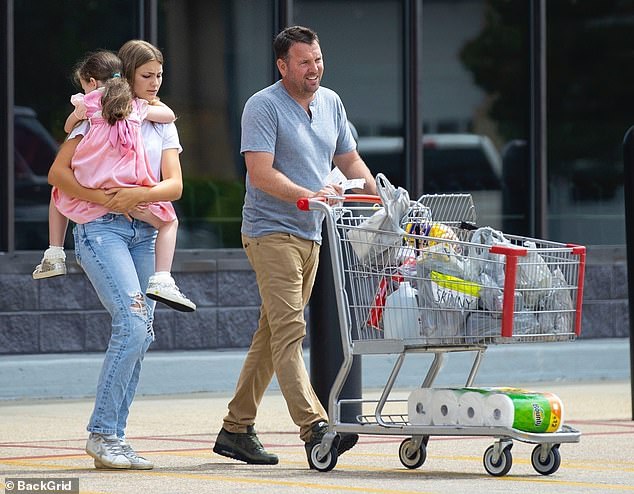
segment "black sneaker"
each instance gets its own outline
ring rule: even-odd
[[[316,422],[312,427],[312,435],[310,441],[305,443],[305,448],[308,458],[310,458],[311,451],[313,447],[321,442],[323,437],[328,431],[328,423],[324,421]],[[332,444],[336,446],[338,455],[339,456],[353,447],[357,442],[359,437],[357,434],[345,433],[337,434]]]
[[[254,464],[273,465],[277,464],[279,460],[277,455],[267,452],[262,445],[257,436],[253,426],[248,426],[246,433],[232,433],[222,428],[217,437],[213,449],[214,452],[220,455],[242,461],[248,464]]]

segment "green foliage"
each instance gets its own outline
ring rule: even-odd
[[[621,181],[620,146],[625,132],[634,122],[634,68],[631,35],[634,24],[634,0],[558,0],[546,2],[547,92],[548,152],[551,172],[574,177],[575,171],[570,169],[572,162],[583,160],[601,165],[602,172],[593,174],[593,180],[606,180],[606,187]],[[497,125],[504,140],[527,136],[529,101],[530,40],[528,31],[530,23],[529,2],[510,0],[488,0],[484,28],[477,37],[465,44],[461,53],[463,64],[472,72],[475,82],[494,99],[488,115]]]
[[[484,28],[476,38],[465,44],[460,55],[463,63],[472,73],[476,84],[493,98],[489,115],[498,125],[503,137],[507,140],[526,135],[528,122],[529,81],[528,38],[528,2],[490,0],[486,8]]]
[[[182,228],[191,230],[199,238],[204,238],[203,242],[207,248],[222,247],[240,247],[240,237],[241,215],[245,191],[244,183],[235,181],[216,181],[208,178],[186,177],[183,181],[183,193],[181,199],[174,203]],[[205,236],[200,232],[205,231]]]
[[[187,217],[214,218],[231,218],[240,217],[245,192],[244,183],[233,181],[217,181],[207,178],[183,177],[183,193],[181,199],[176,203],[181,214]]]

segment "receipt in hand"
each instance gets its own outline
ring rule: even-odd
[[[356,188],[361,190],[365,184],[365,178],[347,179],[343,173],[336,167],[331,170],[331,171],[326,178],[325,185],[334,184],[339,185],[343,188],[344,192],[347,190]]]

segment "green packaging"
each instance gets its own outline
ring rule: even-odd
[[[563,403],[555,394],[546,392],[536,392],[518,388],[502,387],[496,387],[486,388],[462,388],[458,391],[473,391],[488,395],[495,394],[501,394],[507,396],[511,401],[513,410],[504,410],[503,413],[513,413],[513,428],[521,431],[538,433],[545,432],[554,432],[560,429],[563,422]]]

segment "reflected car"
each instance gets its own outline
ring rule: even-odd
[[[36,112],[29,107],[15,106],[14,111],[14,148],[15,178],[15,239],[16,249],[21,250],[46,248],[48,244],[48,209],[51,188],[47,181],[48,171],[56,155],[59,145],[37,118]]]
[[[464,133],[454,134],[425,134],[422,139],[423,153],[423,189],[426,194],[455,193],[470,193],[473,197],[479,224],[490,226],[498,229],[502,228],[502,158],[494,145],[488,136]],[[382,171],[394,185],[404,185],[405,179],[403,137],[360,137],[358,141],[358,151],[374,174]]]

